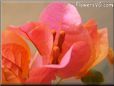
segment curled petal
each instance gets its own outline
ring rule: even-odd
[[[73,5],[66,3],[55,2],[50,4],[43,10],[42,14],[41,12],[40,21],[48,25],[49,25],[50,28],[58,30],[64,27],[64,25],[69,25],[73,24],[78,25],[81,23],[81,18],[77,10]]]

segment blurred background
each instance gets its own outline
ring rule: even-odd
[[[3,0],[1,6],[2,4],[2,10],[1,15],[2,13],[1,21],[2,19],[2,30],[6,29],[9,25],[14,25],[18,26],[23,24],[29,21],[38,21],[38,16],[39,18],[40,12],[51,2],[56,0],[25,0],[27,1],[21,0]],[[113,18],[113,7],[84,7],[76,6],[76,0],[68,0],[65,2],[68,2],[74,5],[78,10],[82,18],[83,22],[84,23],[88,21],[88,20],[92,18],[92,19],[96,20],[99,28],[107,27],[108,29],[109,37],[109,41],[110,47],[113,47],[114,32],[113,28],[114,30],[113,23],[114,25]],[[113,76],[114,71],[112,65],[109,65],[108,61],[106,60],[105,59],[102,63],[98,64],[95,68],[101,72],[102,72],[105,78],[105,80],[104,84],[113,84],[114,78],[114,74]],[[62,84],[66,83],[67,84],[82,84],[80,80],[75,80],[74,77],[71,78],[61,82]]]

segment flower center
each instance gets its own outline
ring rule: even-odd
[[[58,37],[58,41],[56,45],[53,45],[51,56],[51,64],[59,64],[59,57],[62,51],[62,45],[64,41],[65,37],[65,31],[63,31],[61,30]],[[56,31],[54,30],[52,31],[53,37],[53,41],[55,41],[56,33]]]

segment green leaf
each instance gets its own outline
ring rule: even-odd
[[[104,80],[102,73],[98,71],[94,70],[90,70],[85,76],[81,78],[81,81],[86,84],[100,84],[105,81]]]

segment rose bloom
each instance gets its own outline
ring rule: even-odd
[[[91,19],[83,25],[82,20],[76,8],[72,5],[68,3],[62,3],[56,2],[48,5],[43,11],[40,16],[40,17],[39,21],[33,22],[28,22],[21,26],[9,26],[6,30],[2,32],[2,82],[5,83],[42,83],[51,84],[52,80],[55,80],[57,75],[63,79],[69,78],[74,76],[75,77],[80,79],[83,76],[92,68],[98,64],[107,56],[108,52],[108,35],[107,28],[105,28],[99,29],[96,23],[93,19]],[[25,39],[29,40],[36,48],[37,50],[34,56],[31,55],[30,47],[26,41],[25,40]]]

